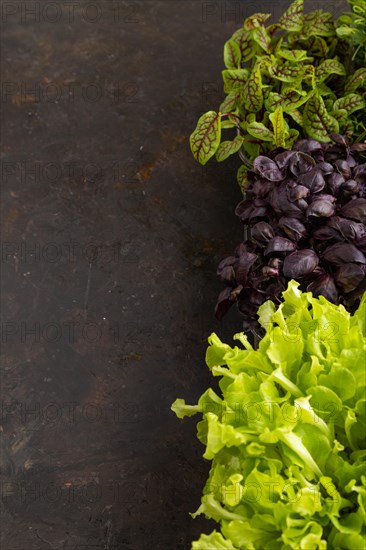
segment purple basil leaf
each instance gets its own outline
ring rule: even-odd
[[[282,185],[274,189],[273,189],[269,196],[269,201],[272,208],[277,214],[282,214],[299,218],[303,217],[302,211],[293,203],[288,200],[287,195],[287,190],[286,185]]]
[[[366,266],[361,264],[353,263],[348,263],[342,265],[335,274],[335,278],[338,285],[342,288],[344,292],[348,293],[356,289],[366,276]]]
[[[242,220],[242,216],[247,217],[248,213],[252,211],[253,205],[252,207],[253,201],[249,199],[248,199],[241,201],[237,206],[234,213]]]
[[[329,176],[327,178],[327,184],[329,188],[329,189],[333,195],[337,196],[342,185],[345,181],[344,177],[340,174],[338,172],[334,172]]]
[[[231,295],[231,290],[230,288],[226,288],[222,291],[221,291],[218,297],[215,308],[215,317],[219,320],[221,320],[233,304],[235,300],[233,298]]]
[[[287,195],[289,200],[292,202],[305,198],[310,194],[310,189],[301,185],[293,184],[295,185],[288,185],[288,190]]]
[[[260,155],[254,160],[253,165],[253,170],[262,177],[271,181],[282,181],[285,177],[283,172],[279,168],[275,162],[266,156]]]
[[[233,266],[226,266],[219,270],[218,274],[221,280],[230,286],[235,286],[236,284],[235,271]]]
[[[287,254],[294,251],[296,248],[296,244],[288,239],[278,236],[274,236],[269,243],[263,255],[267,255],[274,252],[279,253],[283,253]]]
[[[296,152],[296,154],[291,157],[289,163],[289,168],[293,175],[297,177],[313,169],[316,162],[311,156],[305,153],[301,152]]]
[[[299,177],[299,184],[303,185],[309,189],[313,193],[318,193],[324,189],[325,185],[325,181],[324,177],[323,172],[316,167],[305,174]]]
[[[246,199],[237,205],[236,210],[235,208],[235,213],[240,219],[243,223],[247,223],[251,221],[256,218],[265,217],[267,210],[267,208],[264,202],[260,199],[255,199],[254,201],[250,199]]]
[[[306,290],[313,293],[314,297],[323,296],[329,301],[336,304],[338,303],[339,299],[338,292],[333,278],[330,274],[326,274],[318,277],[312,282],[308,285]]]
[[[263,221],[261,221],[254,225],[251,230],[251,236],[254,241],[260,244],[265,245],[274,237],[274,231],[271,225]]]
[[[361,153],[366,151],[366,143],[353,143],[350,148],[352,152]]]
[[[275,182],[274,182],[260,178],[257,178],[255,182],[253,184],[251,188],[251,191],[256,197],[261,198],[267,196],[267,194],[271,192],[275,185]]]
[[[279,270],[269,266],[264,266],[262,269],[262,274],[263,272],[264,277],[278,277],[280,273],[279,274]]]
[[[296,151],[301,151],[305,153],[309,153],[323,149],[322,148],[322,144],[318,141],[314,139],[308,139],[304,138],[306,139],[301,139],[296,142],[292,148]]]
[[[364,236],[357,240],[356,245],[357,243],[357,248],[363,252],[365,255],[366,253],[366,236]]]
[[[242,256],[248,253],[252,253],[256,251],[256,246],[253,242],[249,241],[244,241],[246,242],[241,242],[237,248],[236,247],[235,253],[238,257]]]
[[[347,204],[343,206],[341,210],[342,216],[356,220],[366,224],[366,198],[358,198],[348,202]]]
[[[310,205],[307,209],[306,212],[307,217],[311,216],[318,217],[329,217],[335,214],[335,207],[332,203],[325,199],[315,199]]]
[[[330,136],[333,142],[344,147],[346,149],[350,148],[349,147],[349,142],[346,137],[336,133],[331,133]]]
[[[337,266],[340,266],[346,263],[353,262],[357,263],[366,264],[366,259],[363,253],[357,248],[353,245],[348,243],[337,243],[332,245],[325,250],[323,254],[323,257],[325,261]]]
[[[351,168],[355,168],[353,167],[357,166],[357,162],[355,158],[351,155],[348,155],[346,159],[346,161]]]
[[[333,239],[340,241],[342,241],[342,239],[338,232],[334,228],[327,226],[329,225],[325,225],[320,227],[314,231],[313,235],[316,240],[323,241],[327,241]]]
[[[352,241],[356,241],[360,239],[366,235],[366,227],[364,224],[355,222],[355,221],[344,218],[337,216],[335,216],[330,219],[328,223],[329,227],[334,229],[338,231],[346,240]]]
[[[285,217],[281,217],[278,223],[280,229],[286,233],[292,240],[299,241],[302,237],[306,236],[307,232],[306,227],[299,220],[295,218]]]
[[[331,203],[332,204],[336,203],[337,200],[335,196],[334,198],[334,195],[323,193],[319,193],[313,198],[316,200],[325,200]]]
[[[293,204],[299,209],[303,212],[307,212],[306,211],[308,207],[308,203],[307,201],[303,199],[299,199],[299,200],[294,202]],[[292,213],[292,215],[294,215],[288,208],[288,213]],[[302,218],[305,216],[301,215],[303,216],[297,216]]]
[[[219,263],[217,270],[218,275],[219,273],[219,271],[224,268],[230,266],[230,267],[234,265],[236,263],[237,259],[235,256],[229,256],[225,258]]]
[[[346,192],[349,194],[354,194],[359,193],[360,189],[361,188],[359,183],[356,181],[352,179],[348,179],[342,186],[342,191]]]
[[[282,152],[276,155],[275,155],[274,159],[276,163],[281,171],[289,166],[289,162],[292,156],[296,153],[293,151],[286,150]]]
[[[334,168],[333,165],[327,162],[321,162],[317,164],[316,168],[319,170],[321,170],[324,175],[329,175],[334,172]]]
[[[353,170],[353,179],[354,179],[358,182],[364,185],[366,184],[366,164],[360,164],[362,165],[357,165]]]
[[[235,270],[235,278],[238,284],[245,286],[247,282],[247,276],[250,269],[257,259],[257,255],[252,253],[247,252],[240,256],[236,265]]]
[[[305,249],[294,252],[289,255],[284,259],[283,270],[285,277],[293,279],[297,279],[303,277],[312,273],[317,266],[319,261],[318,257],[314,251],[310,249]]]
[[[277,270],[280,270],[283,264],[283,260],[280,260],[282,259],[275,257],[273,257],[269,260],[268,265],[271,267]]]
[[[352,173],[351,168],[347,162],[346,160],[338,159],[335,163],[337,169],[340,174],[343,175],[346,180],[351,178],[352,177]]]

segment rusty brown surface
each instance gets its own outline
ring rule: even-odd
[[[240,196],[235,181],[236,159],[218,167],[212,162],[202,169],[191,157],[187,140],[199,114],[218,105],[223,96],[220,79],[222,45],[246,16],[259,9],[256,2],[153,1],[79,0],[71,13],[65,2],[30,2],[3,1],[2,22],[2,237],[2,442],[1,465],[2,511],[2,550],[63,549],[127,550],[186,549],[202,530],[209,532],[210,526],[204,519],[192,520],[188,514],[197,508],[209,466],[201,457],[203,449],[195,437],[195,420],[178,421],[169,408],[178,395],[193,403],[210,381],[203,361],[207,337],[213,329],[226,337],[241,326],[235,312],[220,326],[213,318],[214,299],[221,287],[215,276],[216,263],[240,240],[241,230],[232,212]],[[287,2],[261,2],[261,11],[280,10]]]

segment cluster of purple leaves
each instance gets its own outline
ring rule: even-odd
[[[366,287],[366,165],[360,161],[359,153],[364,152],[366,145],[358,144],[350,145],[343,136],[332,134],[332,143],[321,143],[313,139],[300,139],[290,151],[279,147],[267,156],[258,156],[247,174],[248,183],[244,200],[239,203],[235,212],[248,230],[249,238],[238,246],[234,254],[221,261],[218,267],[218,275],[227,287],[220,293],[216,306],[216,317],[221,319],[235,301],[244,317],[244,330],[254,330],[258,327],[257,318],[258,307],[269,298],[277,305],[281,300],[281,294],[291,279],[298,281],[302,291],[311,291],[314,296],[322,295],[333,303],[342,304],[351,312],[356,308]]]

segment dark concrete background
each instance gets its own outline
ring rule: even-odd
[[[195,419],[179,422],[169,409],[176,396],[194,402],[210,381],[204,362],[207,337],[214,330],[225,337],[240,329],[240,321],[234,310],[221,326],[213,319],[213,308],[220,285],[215,276],[216,264],[240,241],[241,229],[232,212],[240,196],[235,180],[237,158],[219,166],[212,162],[203,168],[192,159],[187,141],[199,115],[211,108],[217,108],[223,96],[220,75],[223,43],[247,16],[257,11],[280,13],[290,2],[154,0],[41,1],[2,1],[2,192],[1,196],[2,218],[2,450],[1,457],[2,533],[1,550],[62,549],[128,550],[189,549],[191,541],[212,527],[203,519],[192,520],[188,513],[197,509],[209,466],[201,457],[203,449],[195,436]],[[309,2],[308,8],[321,7],[339,11],[338,2]]]

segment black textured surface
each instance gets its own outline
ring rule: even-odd
[[[235,182],[236,159],[218,167],[214,162],[203,168],[196,164],[189,151],[188,137],[201,113],[218,106],[222,96],[220,77],[223,43],[248,15],[258,10],[279,13],[289,2],[189,1],[185,0],[38,2],[2,2],[2,235],[2,438],[1,471],[2,509],[2,550],[85,549],[114,550],[189,549],[191,540],[211,526],[203,519],[192,520],[188,513],[197,509],[209,466],[201,457],[203,449],[195,437],[195,420],[178,421],[169,409],[176,396],[194,402],[210,380],[203,361],[207,337],[213,329],[225,337],[240,329],[240,321],[234,310],[221,326],[213,318],[213,306],[220,286],[215,276],[216,265],[240,239],[241,229],[232,211],[241,196]],[[336,2],[311,2],[308,7],[326,7],[336,12]]]

